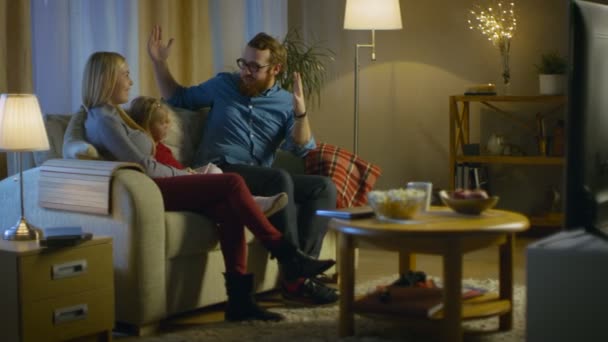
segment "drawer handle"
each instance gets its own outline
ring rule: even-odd
[[[62,264],[52,265],[52,279],[58,279],[78,276],[86,273],[88,265],[86,260],[79,260],[75,261]]]
[[[88,316],[88,304],[79,304],[79,305],[63,308],[58,309],[54,310],[54,323],[55,325],[72,321],[86,319]]]

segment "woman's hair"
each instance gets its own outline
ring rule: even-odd
[[[121,55],[114,52],[102,52],[94,52],[87,61],[84,71],[82,85],[82,102],[85,110],[96,107],[110,104],[110,100],[120,72],[120,68],[126,64],[126,59]],[[119,115],[130,128],[145,131],[142,127],[135,123],[119,106],[115,106]]]
[[[145,131],[150,132],[150,126],[155,122],[168,116],[168,107],[155,98],[148,96],[140,96],[132,100],[128,113],[135,123],[142,127]]]
[[[85,66],[82,84],[82,101],[85,107],[90,108],[104,105],[109,103],[112,94],[119,75],[120,67],[126,64],[125,58],[120,54],[113,52],[95,52],[89,58]]]
[[[276,39],[269,35],[263,32],[260,32],[249,41],[247,45],[258,50],[270,50],[270,55],[269,62],[274,65],[280,64],[281,68],[278,77],[283,73],[286,68],[287,56],[287,51],[285,47]]]

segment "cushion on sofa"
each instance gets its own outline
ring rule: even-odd
[[[173,110],[169,111],[171,124],[167,136],[163,142],[171,149],[177,160],[184,165],[191,165],[193,158],[202,136],[203,126],[207,117],[208,111],[206,108],[199,111],[195,111],[174,107],[169,107]]]
[[[76,124],[71,120],[74,115],[64,114],[46,114],[44,118],[51,149],[44,151],[34,152],[34,158],[36,166],[42,165],[46,160],[55,158],[78,159],[101,159],[95,147],[82,139],[83,130],[79,130]],[[202,129],[207,115],[208,110],[194,111],[173,107],[170,116],[172,124],[167,136],[165,143],[173,152],[178,160],[185,165],[190,165],[197,147],[200,141]],[[83,113],[74,113],[84,120]]]
[[[44,117],[45,128],[46,128],[50,149],[46,151],[38,151],[33,154],[36,166],[39,166],[47,160],[57,158],[61,158],[62,154],[62,149],[64,137],[63,136],[71,116],[70,115],[54,114],[46,114]]]

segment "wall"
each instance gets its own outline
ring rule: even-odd
[[[468,10],[481,0],[429,0],[423,1],[401,0],[403,27],[400,31],[376,31],[377,61],[371,63],[369,49],[361,49],[359,155],[383,168],[383,174],[377,185],[378,189],[400,186],[411,180],[427,180],[442,188],[448,187],[448,96],[463,93],[468,85],[491,82],[500,83],[501,68],[498,50],[478,32],[469,30],[466,21]],[[300,27],[307,37],[320,37],[336,54],[336,61],[330,66],[328,83],[324,89],[319,109],[309,108],[313,128],[318,141],[324,141],[352,150],[354,75],[355,44],[372,42],[368,31],[347,31],[342,28],[343,24],[345,0],[328,1],[320,0],[289,0],[289,27]],[[533,65],[539,60],[541,53],[553,50],[566,54],[568,47],[568,0],[515,0],[519,26],[512,41],[511,55],[512,95],[533,95],[538,93],[538,78]]]

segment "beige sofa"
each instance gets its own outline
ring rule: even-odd
[[[165,212],[159,190],[153,181],[143,174],[133,170],[120,170],[115,174],[111,187],[111,215],[95,215],[41,208],[38,204],[38,192],[39,164],[50,158],[62,158],[62,146],[67,154],[90,153],[85,145],[63,146],[63,135],[70,117],[69,115],[46,115],[45,120],[51,146],[50,151],[24,155],[32,168],[24,171],[25,215],[29,222],[40,227],[67,226],[79,225],[86,231],[98,235],[112,236],[113,248],[116,303],[116,320],[134,327],[139,334],[156,326],[159,321],[171,315],[226,301],[223,275],[224,267],[213,222],[203,216],[188,212]],[[166,142],[174,151],[179,160],[186,162],[191,158],[204,122],[204,113],[181,111],[174,118],[174,127]],[[277,283],[277,265],[275,260],[270,260],[267,252],[248,233],[249,249],[249,270],[254,273],[258,292],[274,289]],[[11,177],[0,182],[0,227],[11,227],[19,218],[18,183]],[[278,158],[278,164],[295,172],[303,172],[303,160],[283,155]],[[336,258],[335,234],[327,234],[321,254],[321,258]]]

